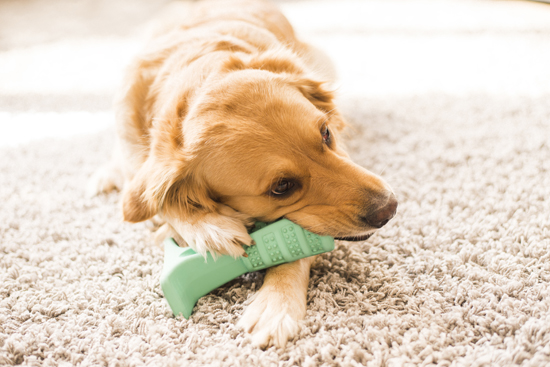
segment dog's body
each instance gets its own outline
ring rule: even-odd
[[[361,240],[386,223],[395,213],[397,202],[389,187],[378,177],[353,163],[339,145],[339,131],[346,125],[333,102],[333,95],[324,89],[316,71],[330,69],[317,51],[297,40],[289,23],[275,7],[260,1],[243,1],[231,4],[198,3],[177,25],[167,26],[152,39],[145,51],[131,65],[116,105],[118,141],[114,160],[93,177],[91,189],[95,192],[123,189],[123,212],[125,220],[136,223],[158,215],[165,223],[162,233],[174,236],[181,245],[187,244],[202,253],[211,252],[239,256],[244,253],[242,245],[252,243],[246,228],[255,220],[270,221],[285,217],[313,232],[350,240]],[[309,270],[314,258],[309,258],[268,269],[262,288],[248,307],[240,322],[258,345],[282,345],[298,331],[298,323],[305,315]]]

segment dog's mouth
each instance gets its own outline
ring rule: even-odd
[[[371,232],[371,233],[363,235],[350,236],[340,237],[334,237],[334,239],[344,241],[357,242],[366,240],[370,238],[374,233],[375,232]],[[286,217],[281,217],[276,220],[279,220],[284,218]],[[319,234],[322,235],[324,234]]]
[[[356,236],[340,237],[335,237],[336,240],[350,241],[354,242],[363,241],[368,239],[374,234],[372,233],[369,234]]]

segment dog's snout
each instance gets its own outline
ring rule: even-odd
[[[378,208],[373,211],[373,212],[362,218],[363,221],[370,226],[376,228],[381,228],[386,224],[395,216],[398,204],[394,194],[392,192],[384,205]]]

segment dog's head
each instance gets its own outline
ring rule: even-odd
[[[396,212],[397,202],[390,188],[381,178],[352,162],[341,146],[339,132],[344,126],[343,119],[333,104],[333,96],[318,83],[303,77],[263,70],[246,69],[229,72],[208,81],[200,92],[184,103],[180,102],[171,115],[157,122],[152,131],[151,151],[148,159],[125,191],[123,202],[125,219],[131,221],[145,220],[158,212],[171,216],[189,217],[191,213],[212,212],[222,203],[254,219],[269,222],[284,217],[315,233],[346,239],[363,239],[388,222]]]

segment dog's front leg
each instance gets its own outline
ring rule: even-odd
[[[245,255],[245,251],[242,245],[250,246],[252,243],[252,239],[248,233],[247,227],[252,226],[254,222],[248,217],[224,205],[218,205],[218,212],[203,213],[192,218],[180,219],[179,217],[163,216],[169,226],[168,234],[172,236],[182,247],[185,244],[204,256],[208,251],[216,255],[229,255],[236,257]],[[166,236],[165,230],[162,236]]]
[[[298,333],[300,321],[305,317],[310,268],[316,257],[309,257],[268,269],[262,287],[254,297],[252,302],[245,311],[238,325],[251,334],[253,343],[262,348],[272,345],[279,347],[284,347],[287,341],[292,338]]]

